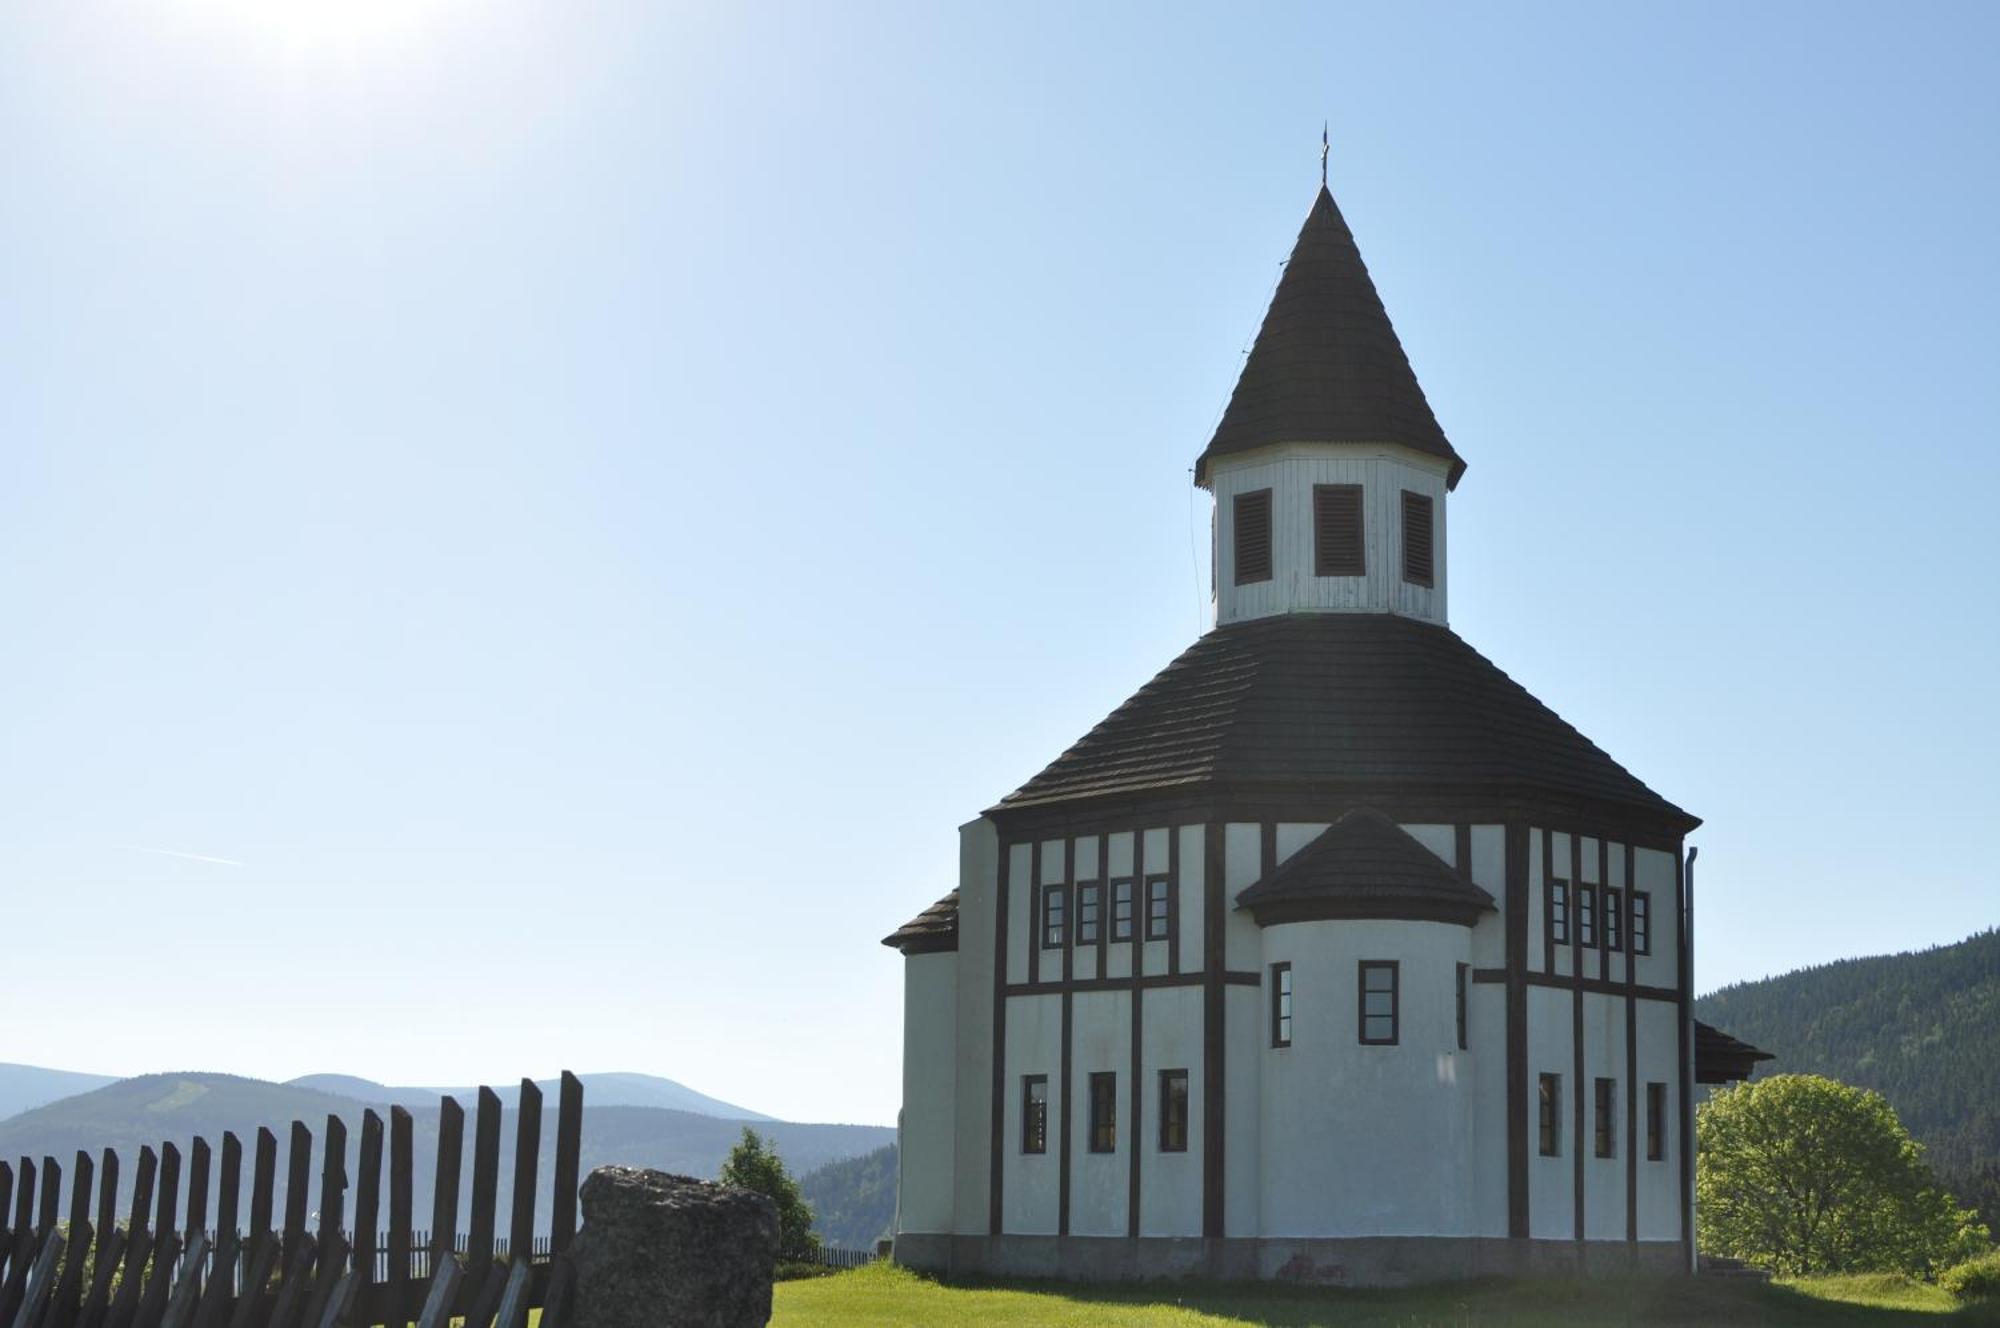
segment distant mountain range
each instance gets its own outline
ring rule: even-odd
[[[1820,1074],[1882,1092],[1915,1137],[1925,1144],[1931,1164],[1961,1201],[1976,1205],[2000,1233],[2000,930],[1986,930],[1959,943],[1908,953],[1840,961],[1721,989],[1696,1001],[1696,1016],[1775,1054],[1756,1077],[1792,1072]]]
[[[63,1098],[91,1091],[115,1082],[115,1077],[83,1073],[10,1063],[0,1063],[0,1120]]]
[[[278,1134],[282,1153],[291,1121],[303,1121],[315,1134],[314,1178],[318,1177],[327,1116],[338,1116],[348,1127],[347,1170],[351,1180],[358,1175],[358,1142],[364,1110],[405,1105],[413,1117],[415,1208],[419,1222],[428,1223],[438,1135],[439,1098],[434,1091],[391,1088],[346,1076],[323,1075],[283,1084],[217,1073],[154,1074],[109,1082],[89,1075],[99,1086],[30,1108],[0,1122],[0,1159],[55,1157],[67,1170],[77,1152],[115,1148],[122,1158],[120,1208],[128,1206],[139,1147],[172,1141],[185,1153],[197,1134],[219,1149],[224,1131],[236,1132],[249,1154],[259,1125]],[[893,1142],[894,1130],[878,1126],[781,1122],[755,1114],[723,1115],[742,1111],[668,1080],[639,1075],[586,1075],[581,1157],[582,1173],[610,1162],[712,1178],[746,1125],[755,1125],[797,1176]],[[537,1193],[540,1224],[547,1222],[556,1119],[554,1084],[546,1085]],[[503,1091],[500,1208],[502,1228],[511,1199],[516,1086]],[[631,1103],[635,1099],[695,1101],[709,1106],[705,1112]],[[31,1098],[59,1080],[17,1076]],[[469,1217],[469,1186],[462,1191],[460,1223]],[[471,1117],[473,1092],[454,1093]],[[285,1165],[280,1157],[278,1201],[282,1212]],[[327,1092],[328,1084],[343,1086],[348,1092]]]
[[[639,1073],[581,1073],[587,1105],[654,1107],[730,1119],[768,1121],[774,1118],[703,1094],[672,1080]],[[451,1095],[470,1111],[476,1099],[476,1087],[393,1087],[347,1074],[313,1074],[286,1081],[291,1086],[333,1094],[373,1104],[397,1105],[409,1108],[436,1107],[441,1096]],[[513,1107],[519,1098],[517,1082],[492,1086],[504,1106]],[[553,1079],[536,1081],[552,1110],[560,1081]]]

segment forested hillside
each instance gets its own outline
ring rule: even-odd
[[[1759,1068],[1759,1077],[1788,1072],[1817,1073],[1882,1092],[1927,1150],[1932,1164],[1963,1202],[1979,1202],[1990,1224],[2000,1217],[2000,929],[1983,931],[1962,942],[1918,952],[1842,961],[1722,989],[1696,1001],[1696,1016],[1776,1055]]]
[[[831,1162],[805,1175],[801,1180],[801,1192],[814,1211],[814,1228],[827,1244],[843,1249],[870,1250],[877,1240],[891,1236],[896,1207],[897,1149],[893,1143],[862,1155]]]

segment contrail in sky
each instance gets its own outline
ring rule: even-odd
[[[236,867],[244,866],[242,862],[225,858],[169,849],[143,846],[132,846],[136,851],[194,861]]]

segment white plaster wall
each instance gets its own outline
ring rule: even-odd
[[[1262,831],[1258,823],[1229,823],[1225,826],[1224,883],[1224,902],[1225,966],[1230,969],[1249,970],[1257,966],[1262,948],[1262,932],[1252,916],[1236,907],[1236,895],[1261,878]]]
[[[997,833],[992,822],[981,817],[960,828],[960,937],[956,963],[958,1027],[955,1042],[957,1065],[955,1103],[954,1230],[961,1234],[985,1233],[989,1225],[991,1114],[996,922],[999,857]],[[905,1101],[905,1117],[916,1104]]]
[[[1426,847],[1447,867],[1456,869],[1456,831],[1454,825],[1424,824],[1402,824],[1401,829]]]
[[[1476,1230],[1470,1156],[1473,1131],[1471,1054],[1456,1050],[1456,964],[1469,961],[1471,935],[1463,926],[1432,922],[1346,920],[1278,925],[1265,930],[1265,961],[1293,963],[1293,1044],[1271,1049],[1264,1031],[1264,989],[1255,1014],[1261,1068],[1259,1229],[1264,1236],[1335,1236],[1469,1234]],[[1367,958],[1400,961],[1400,1044],[1364,1047],[1358,1041],[1357,963]]]
[[[903,1108],[899,1121],[899,1178],[897,1229],[925,1233],[950,1233],[954,1214],[954,1155],[957,1119],[956,1086],[958,1067],[956,1054],[958,954],[946,952],[912,955],[905,960],[904,1011]]]
[[[1470,1076],[1472,1127],[1469,1151],[1472,1193],[1471,1229],[1475,1234],[1502,1238],[1509,1235],[1505,985],[1497,983],[1474,983],[1470,989],[1468,1015],[1468,1050],[1460,1059]]]
[[[1031,948],[1039,944],[1036,892],[1030,879],[1031,847],[1026,844],[1013,844],[1009,849],[1008,929],[1007,934],[1008,959],[1007,978],[1008,983],[1025,983],[1030,975],[1029,956]],[[961,923],[969,910],[964,906],[963,883],[961,889]],[[961,937],[961,951],[965,947]]]
[[[1225,1087],[1224,1202],[1224,1235],[1229,1236],[1255,1236],[1261,1231],[1260,1195],[1262,1134],[1261,1099],[1263,1018],[1267,997],[1264,988],[1230,985],[1224,988]]]
[[[1279,823],[1275,830],[1276,854],[1280,865],[1320,835],[1329,825],[1328,821],[1311,823]]]
[[[1641,1000],[1637,1008],[1640,1096],[1638,1215],[1641,1240],[1678,1240],[1681,1233],[1680,1188],[1682,1145],[1679,1123],[1679,1014],[1677,1006],[1668,1002]],[[1644,1155],[1645,1085],[1649,1080],[1666,1084],[1665,1158],[1650,1162]]]
[[[1074,995],[1072,1013],[1073,1104],[1066,1123],[1072,1137],[1070,1227],[1073,1235],[1126,1236],[1130,1149],[1135,1141],[1130,1136],[1131,999],[1127,992],[1082,992]],[[1090,1152],[1089,1075],[1106,1071],[1115,1074],[1118,1091],[1116,1151],[1106,1155]]]
[[[1498,825],[1474,825],[1471,830],[1471,872],[1473,881],[1493,897],[1496,911],[1481,917],[1473,930],[1471,963],[1480,968],[1500,968],[1506,965],[1506,856],[1505,827]]]
[[[1545,971],[1548,949],[1544,943],[1546,928],[1546,901],[1543,882],[1545,877],[1542,835],[1532,828],[1528,832],[1527,873],[1525,894],[1527,907],[1526,965],[1529,972]]]
[[[1634,885],[1638,890],[1649,892],[1651,897],[1651,954],[1637,957],[1637,980],[1640,985],[1679,989],[1679,979],[1677,954],[1679,919],[1676,895],[1677,861],[1674,853],[1641,847],[1635,852]]]
[[[1585,1161],[1585,1233],[1587,1239],[1623,1240],[1627,1231],[1625,1193],[1626,1167],[1627,1064],[1624,1049],[1624,998],[1595,993],[1584,993],[1585,1121],[1582,1145]],[[1607,1159],[1596,1156],[1594,1082],[1600,1076],[1614,1080],[1613,1113],[1613,1155]]]
[[[1571,1239],[1574,1235],[1574,1151],[1578,1144],[1574,1127],[1577,1086],[1573,1067],[1572,992],[1532,986],[1526,992],[1528,1024],[1527,1104],[1530,1236],[1540,1239]],[[1563,1082],[1561,1155],[1552,1158],[1540,1156],[1538,1098],[1540,1074],[1557,1073]]]
[[[1448,463],[1402,448],[1347,444],[1295,444],[1218,459],[1211,464],[1210,481],[1216,504],[1214,559],[1218,624],[1300,610],[1392,613],[1442,624],[1446,621],[1447,561],[1446,478]],[[1321,483],[1362,485],[1367,575],[1355,577],[1314,576],[1312,488]],[[1272,579],[1241,586],[1234,585],[1234,495],[1267,487],[1272,490]],[[1405,582],[1402,577],[1401,492],[1406,489],[1431,496],[1433,505],[1435,586],[1426,588]]]
[[[1177,905],[1179,914],[1179,971],[1194,972],[1202,969],[1205,938],[1204,899],[1206,857],[1204,849],[1205,826],[1197,824],[1179,827],[1179,872]],[[1155,861],[1149,833],[1147,863]],[[1164,834],[1160,851],[1165,852]]]
[[[1003,1173],[1002,1218],[1004,1232],[1023,1234],[1057,1234],[1058,1224],[1060,1138],[1065,1109],[1061,1077],[1061,995],[1010,996],[1006,1008],[1005,1080],[1003,1086],[1004,1124],[1002,1136]],[[1022,1077],[1033,1074],[1047,1075],[1049,1111],[1047,1151],[1041,1154],[1022,1153]]]
[[[1145,1100],[1141,1168],[1141,1234],[1149,1236],[1200,1236],[1202,1229],[1202,1165],[1204,1128],[1202,991],[1197,986],[1149,990],[1143,994],[1142,1047]],[[1158,1150],[1158,1083],[1161,1070],[1185,1069],[1189,1074],[1190,1120],[1187,1152],[1163,1153]]]

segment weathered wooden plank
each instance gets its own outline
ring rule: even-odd
[[[314,1328],[343,1328],[353,1322],[353,1312],[361,1282],[355,1271],[350,1269],[339,1277],[318,1315],[310,1321]]]
[[[240,1196],[242,1157],[242,1147],[239,1139],[232,1131],[223,1134],[219,1169],[216,1222],[218,1234],[218,1245],[231,1234],[240,1234]]]
[[[267,1128],[259,1127],[253,1163],[253,1177],[249,1236],[253,1243],[272,1234],[277,1145],[275,1135]]]
[[[35,1207],[36,1167],[31,1158],[24,1156],[20,1159],[11,1244],[6,1280],[0,1286],[0,1324],[11,1324],[19,1305],[25,1297],[27,1283],[39,1245],[34,1223]]]
[[[56,1228],[60,1220],[62,1169],[53,1157],[44,1156],[40,1169],[41,1187],[37,1227],[38,1233],[43,1236]]]
[[[288,1282],[296,1254],[306,1243],[306,1225],[308,1208],[312,1144],[311,1132],[302,1121],[295,1120],[291,1126],[283,1237],[283,1276]]]
[[[456,1244],[459,1193],[463,1148],[464,1111],[453,1097],[445,1096],[440,1102],[439,1131],[431,1236],[431,1252],[433,1272],[452,1257]]]
[[[576,1234],[583,1099],[583,1085],[576,1075],[564,1070],[560,1082],[552,1201],[551,1254],[559,1256],[567,1251]]]
[[[575,1284],[575,1269],[572,1259],[565,1253],[554,1257],[544,1293],[540,1322],[541,1328],[569,1328]]]
[[[262,1328],[296,1328],[301,1321],[303,1309],[312,1289],[312,1273],[315,1251],[314,1246],[304,1239],[302,1231],[296,1247],[287,1257],[279,1290],[269,1318]]]
[[[145,1271],[152,1253],[154,1238],[147,1226],[145,1217],[141,1216],[128,1231],[119,1283],[105,1319],[105,1328],[129,1328],[136,1316],[142,1290]],[[142,1165],[140,1179],[145,1180],[148,1171]]]
[[[205,1139],[197,1137],[192,1140],[189,1155],[185,1244],[191,1248],[197,1235],[206,1233],[208,1228],[211,1160],[211,1147]]]
[[[436,1260],[426,1299],[417,1322],[417,1328],[448,1328],[457,1299],[460,1285],[464,1279],[463,1267],[453,1255],[447,1253],[443,1258]]]
[[[178,1232],[169,1228],[157,1232],[154,1243],[151,1274],[146,1279],[131,1324],[131,1328],[160,1328],[174,1280],[174,1272],[181,1250],[181,1240]]]
[[[99,1328],[105,1321],[110,1309],[113,1284],[128,1242],[128,1233],[116,1228],[115,1224],[98,1235],[90,1285],[77,1319],[77,1328]]]
[[[341,1280],[351,1275],[348,1267],[349,1255],[353,1252],[344,1235],[336,1231],[327,1242],[319,1246],[318,1267],[312,1288],[300,1316],[300,1323],[310,1328],[318,1322]]]
[[[162,1145],[160,1152],[159,1183],[155,1227],[158,1239],[163,1242],[167,1235],[177,1231],[181,1153],[175,1144],[168,1142]]]
[[[508,1266],[494,1261],[485,1268],[477,1292],[465,1317],[465,1328],[488,1328],[496,1312],[508,1278]]]
[[[389,1290],[389,1324],[400,1325],[407,1323],[411,1306],[410,1286],[413,1213],[413,1124],[410,1112],[397,1105],[390,1112],[390,1207],[387,1281]]]
[[[532,1282],[532,1271],[530,1261],[522,1255],[513,1255],[508,1279],[497,1311],[494,1328],[526,1328]]]
[[[228,1320],[229,1328],[251,1328],[259,1322],[258,1317],[264,1302],[264,1292],[269,1283],[279,1255],[279,1244],[270,1231],[252,1238],[242,1287]]]
[[[515,1262],[525,1264],[532,1252],[542,1107],[542,1093],[532,1080],[525,1078],[521,1081],[517,1106],[517,1129],[513,1183],[513,1203],[509,1242],[510,1256]]]
[[[71,1177],[71,1198],[66,1239],[70,1253],[66,1260],[44,1317],[44,1328],[71,1328],[79,1309],[84,1289],[84,1267],[93,1242],[93,1230],[91,1222],[95,1161],[87,1151],[78,1150]]]
[[[199,1274],[209,1254],[209,1239],[205,1231],[198,1231],[187,1243],[185,1255],[180,1261],[178,1274],[162,1316],[160,1328],[189,1328],[199,1299],[202,1280]]]
[[[102,1238],[116,1230],[116,1205],[120,1168],[119,1156],[114,1149],[107,1147],[102,1150],[98,1167],[98,1196],[96,1230]]]
[[[206,1285],[201,1288],[199,1303],[194,1315],[193,1328],[223,1328],[231,1311],[235,1275],[241,1255],[241,1237],[238,1231],[231,1227],[219,1232],[216,1243],[216,1254]]]
[[[323,1270],[330,1261],[329,1254],[333,1241],[345,1228],[345,1197],[349,1182],[346,1167],[347,1131],[345,1123],[338,1115],[330,1113],[326,1119],[322,1148],[322,1163],[316,1239],[320,1249],[319,1261]]]
[[[383,1121],[379,1114],[371,1108],[364,1113],[359,1148],[354,1240],[361,1283],[367,1285],[374,1283],[375,1259],[379,1238],[380,1185],[383,1147]]]
[[[36,1328],[53,1293],[57,1275],[57,1269],[65,1248],[65,1239],[61,1231],[52,1226],[42,1243],[26,1281],[22,1303],[12,1322],[15,1328]]]
[[[499,1098],[490,1089],[482,1086],[478,1091],[475,1125],[475,1138],[468,1254],[468,1270],[476,1281],[483,1279],[485,1270],[492,1260],[496,1213],[501,1114]]]
[[[133,1234],[149,1229],[158,1160],[152,1146],[142,1146],[129,1213],[128,1226]]]

